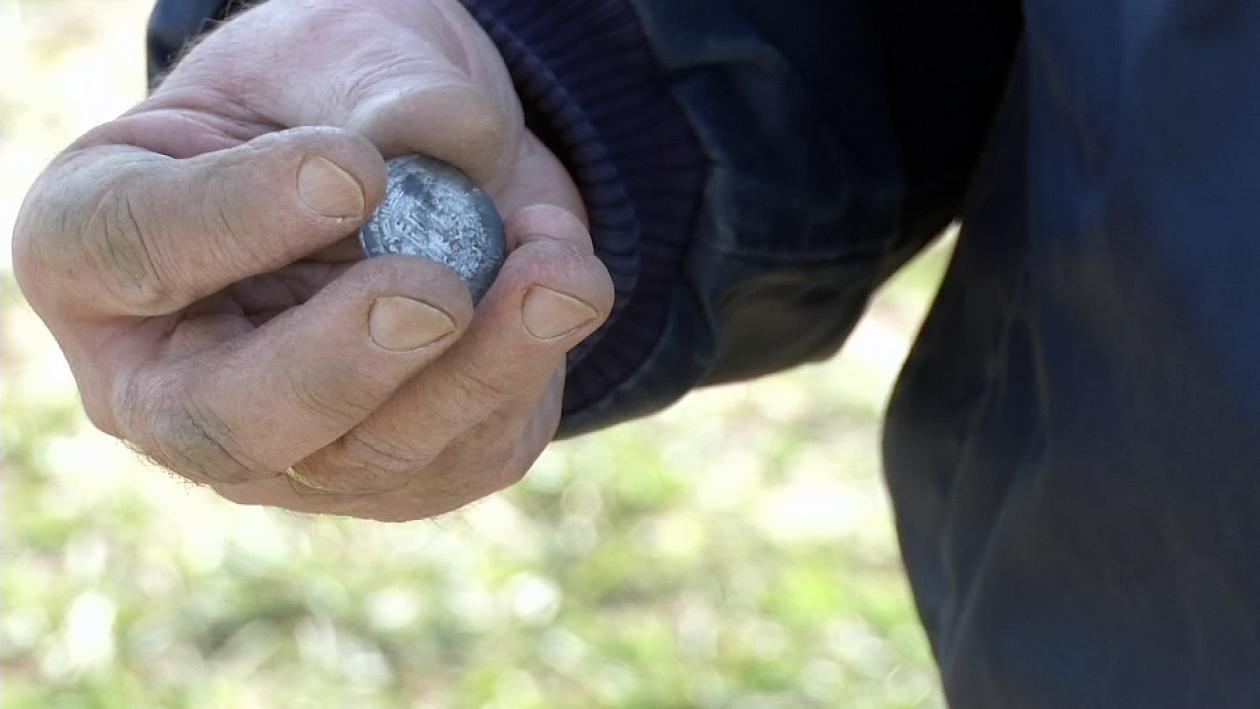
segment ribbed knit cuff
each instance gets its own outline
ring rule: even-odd
[[[625,0],[461,0],[497,45],[512,76],[526,112],[528,125],[561,158],[577,183],[589,214],[596,253],[612,275],[617,298],[608,324],[571,353],[564,403],[565,416],[578,412],[630,377],[647,357],[662,336],[669,300],[683,279],[683,259],[698,212],[707,163],[685,115],[669,93],[665,77],[661,76],[639,19]]]

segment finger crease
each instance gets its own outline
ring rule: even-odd
[[[169,432],[172,439],[169,451],[177,459],[196,471],[213,479],[218,479],[213,470],[213,461],[219,460],[236,467],[240,470],[253,471],[261,468],[232,450],[226,445],[226,435],[215,435],[204,414],[192,403],[180,408],[178,414],[183,420],[170,427]],[[223,430],[221,426],[215,430]]]
[[[102,203],[95,218],[88,223],[98,222],[103,233],[103,243],[111,271],[119,276],[131,287],[132,295],[127,301],[139,294],[139,301],[157,300],[165,289],[158,276],[155,257],[136,215],[130,195],[114,193]],[[133,236],[128,238],[129,231]]]
[[[359,422],[370,413],[371,409],[347,396],[343,396],[333,401],[324,387],[313,387],[303,383],[303,379],[290,370],[287,375],[290,383],[290,387],[299,403],[313,413],[341,424],[351,424]]]
[[[423,467],[426,460],[426,456],[416,456],[398,452],[401,448],[388,444],[372,442],[362,432],[352,431],[345,436],[347,444],[365,449],[377,457],[376,464],[391,471],[408,472]]]

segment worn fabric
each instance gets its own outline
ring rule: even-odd
[[[464,0],[506,57],[534,128],[571,168],[591,208],[593,238],[618,287],[614,317],[571,361],[564,427],[571,435],[656,411],[698,385],[743,379],[829,356],[840,347],[874,289],[953,219],[964,226],[944,284],[898,383],[886,424],[885,461],[906,567],[951,703],[960,707],[1260,707],[1260,568],[1252,540],[1260,537],[1260,372],[1260,318],[1253,314],[1260,284],[1260,5],[1242,0],[1202,0],[1196,3],[960,0],[926,4],[869,0]],[[157,24],[179,0],[161,0],[153,21]]]

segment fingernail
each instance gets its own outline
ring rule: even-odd
[[[451,317],[442,311],[421,301],[404,297],[392,296],[379,298],[373,304],[369,317],[369,333],[374,342],[384,349],[401,352],[416,350],[431,344],[456,330],[456,326]]]
[[[365,208],[365,199],[361,185],[353,176],[326,158],[315,155],[306,157],[299,170],[297,181],[299,194],[302,200],[313,210],[327,217],[342,218],[361,217]]]
[[[523,319],[525,328],[534,337],[541,340],[550,340],[562,337],[588,324],[598,316],[597,311],[590,305],[572,296],[558,292],[542,286],[534,286],[527,291],[523,303]]]

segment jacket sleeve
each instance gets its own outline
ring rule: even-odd
[[[561,433],[570,435],[660,410],[696,386],[742,380],[830,356],[842,345],[875,288],[957,217],[1008,73],[1020,27],[1018,3],[1011,0],[951,0],[939,4],[896,0],[463,0],[498,45],[531,112],[530,126],[567,162],[589,206],[597,252],[615,277],[618,303],[609,324],[575,353],[570,365]]]
[[[461,0],[498,46],[525,106],[528,126],[564,160],[584,196],[597,254],[612,274],[617,298],[609,322],[570,355],[561,436],[599,428],[662,409],[696,386],[739,380],[830,356],[840,347],[876,286],[954,218],[1001,87],[1018,27],[1017,13],[1002,0],[960,0],[937,4],[871,0],[689,0]],[[171,7],[198,5],[192,0],[158,0],[150,30],[151,72],[162,72],[182,41],[162,24],[178,17],[189,37],[201,24]],[[223,17],[225,0],[208,0],[210,16]]]

